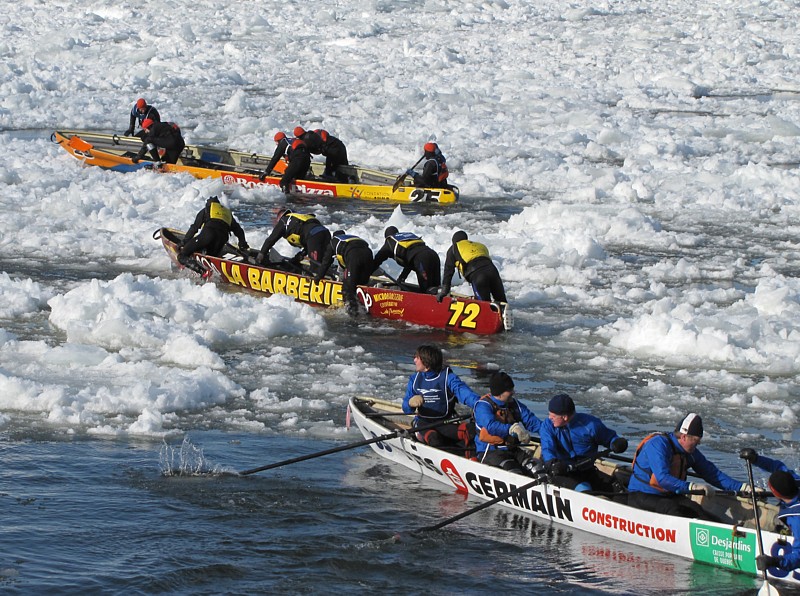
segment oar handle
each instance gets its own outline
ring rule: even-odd
[[[398,176],[398,177],[393,185],[392,190],[396,191],[404,181],[407,175],[407,172],[403,172],[402,174]],[[409,170],[414,168],[425,158],[424,154]]]

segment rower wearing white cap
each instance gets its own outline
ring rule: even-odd
[[[714,497],[715,488],[741,492],[750,492],[749,483],[735,480],[721,471],[697,449],[703,435],[703,425],[701,417],[694,412],[682,417],[672,433],[654,433],[644,438],[637,448],[633,461],[633,473],[629,482],[628,504],[638,508],[663,514],[717,521],[721,521],[685,495],[700,489],[708,497]],[[688,469],[693,469],[704,482],[687,482]]]

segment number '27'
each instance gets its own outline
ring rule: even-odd
[[[460,327],[470,329],[476,328],[477,324],[475,320],[480,313],[480,305],[476,303],[466,303],[454,300],[450,302],[449,309],[452,313],[447,326]]]

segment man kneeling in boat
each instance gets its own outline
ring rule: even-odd
[[[685,495],[694,491],[701,491],[708,497],[714,497],[715,488],[740,492],[750,492],[749,484],[735,480],[722,472],[697,449],[703,435],[702,417],[695,413],[690,413],[680,420],[672,433],[654,433],[644,438],[637,448],[632,465],[632,475],[629,481],[628,504],[638,508],[663,514],[714,521],[722,521],[717,517],[700,506]],[[686,482],[686,476],[690,467],[706,482]]]
[[[264,242],[256,258],[256,264],[266,266],[270,264],[270,249],[282,238],[286,239],[289,245],[302,249],[292,257],[289,262],[298,267],[303,257],[308,255],[311,265],[311,272],[314,276],[315,281],[320,281],[331,265],[333,255],[333,251],[330,244],[331,234],[329,230],[319,222],[314,214],[306,214],[296,213],[289,209],[285,209],[278,217],[271,233]]]
[[[766,471],[772,472],[768,480],[768,487],[779,502],[778,519],[790,529],[793,537],[791,550],[784,549],[781,555],[762,554],[756,557],[756,563],[759,571],[770,569],[788,572],[800,568],[800,476],[788,468],[784,462],[759,455],[752,448],[747,448],[740,451],[740,456],[756,466]]]
[[[549,414],[548,419],[543,422],[540,430],[542,457],[545,464],[550,470],[554,484],[579,491],[595,490],[613,492],[615,488],[613,478],[600,472],[594,465],[594,458],[598,453],[598,446],[606,446],[616,453],[623,453],[628,448],[628,441],[606,426],[598,417],[585,413],[576,413],[576,407],[571,397],[566,394],[558,394],[551,399],[548,405]]]
[[[347,234],[342,230],[338,230],[332,235],[331,244],[334,256],[342,272],[342,293],[348,315],[352,317],[356,316],[358,312],[357,286],[368,284],[372,272],[374,268],[372,251],[366,241],[356,236]]]
[[[415,272],[420,292],[426,293],[441,284],[441,262],[438,254],[432,249],[418,236],[410,232],[399,232],[395,226],[389,226],[384,230],[385,242],[374,257],[374,266],[376,270],[389,258],[393,258],[403,269],[397,280],[401,287],[410,273]]]
[[[481,397],[469,388],[449,367],[443,365],[443,355],[441,349],[432,345],[420,345],[414,355],[415,373],[410,376],[402,406],[403,411],[408,414],[415,413],[414,427],[430,425],[438,420],[446,420],[454,414],[456,401],[472,408]],[[469,422],[444,424],[416,434],[418,438],[429,445],[468,456],[472,441]]]
[[[134,164],[139,162],[149,150],[153,160],[157,164],[163,163],[175,164],[186,146],[178,125],[172,122],[156,122],[151,119],[145,119],[141,125],[144,132],[142,139],[142,146],[135,157],[130,159]],[[159,148],[164,150],[163,159],[159,154]]]
[[[542,423],[524,404],[513,398],[514,390],[514,382],[507,373],[500,371],[493,374],[490,380],[490,393],[481,397],[474,407],[474,415],[477,434],[475,442],[478,459],[483,463],[501,468],[507,471],[534,476],[539,463],[527,450],[520,449],[518,445],[530,442],[530,433],[539,433]]]
[[[497,302],[507,302],[504,286],[498,270],[491,259],[488,249],[484,244],[468,240],[466,232],[459,230],[452,235],[452,243],[446,253],[442,279],[442,285],[437,294],[437,301],[441,302],[450,292],[452,280],[456,270],[471,284],[475,298],[479,300],[493,300]]]
[[[243,229],[233,215],[227,204],[223,204],[217,196],[212,196],[207,201],[204,207],[198,212],[194,221],[186,233],[180,247],[178,255],[178,261],[185,266],[189,266],[189,259],[192,254],[201,251],[213,256],[221,256],[225,245],[231,232],[239,239],[239,250],[245,257],[249,249]],[[196,235],[199,229],[200,233]]]

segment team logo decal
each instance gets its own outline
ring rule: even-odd
[[[449,459],[443,459],[441,462],[441,468],[444,473],[452,482],[459,493],[469,493],[468,488],[455,466]]]

